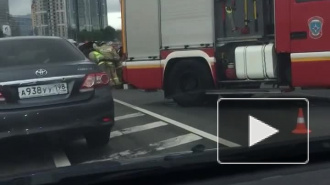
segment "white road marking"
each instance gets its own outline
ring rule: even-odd
[[[156,147],[155,150],[158,151],[164,150],[166,149],[175,147],[181,145],[185,144],[199,140],[203,139],[203,138],[195,134],[190,133],[190,134],[180,136],[165,140],[160,142],[155,143],[148,145],[151,147]]]
[[[57,150],[53,152],[53,155],[52,153],[54,163],[57,168],[62,167],[72,166],[71,165],[71,164],[67,156],[63,150]]]
[[[215,142],[219,142],[219,143],[229,147],[238,147],[242,146],[238,144],[230,141],[216,136],[203,131],[190,126],[180,122],[174,120],[169,118],[150,111],[133,105],[122,101],[120,100],[114,99],[115,102],[125,106],[129,107],[138,111],[146,114],[156,118],[163,121],[171,124],[181,128],[198,135],[213,141]]]
[[[146,149],[142,149],[142,148],[131,150],[127,150],[117,153],[111,154],[110,156],[106,156],[105,159],[88,161],[83,163],[105,162],[103,161],[117,160],[123,158],[130,159],[128,158],[133,158],[145,155],[152,152],[159,151],[167,149],[186,144],[199,140],[203,139],[203,138],[195,134],[190,133],[190,134],[183,135],[165,140],[151,144],[148,144],[150,148]]]
[[[162,121],[156,121],[158,122],[154,122],[143,125],[137,126],[132,127],[123,129],[121,130],[111,132],[110,137],[111,138],[112,138],[128,134],[130,134],[138,132],[147,130],[152,129],[159,127],[168,125],[168,124]]]
[[[151,152],[151,150],[141,150],[137,149],[135,150],[128,150],[110,155],[107,159],[102,160],[102,161],[117,160],[121,158],[134,158],[145,155]]]
[[[140,112],[137,113],[129,114],[121,116],[115,117],[115,121],[117,121],[127,119],[138,117],[146,115]]]

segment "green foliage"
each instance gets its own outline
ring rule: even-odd
[[[89,31],[84,30],[80,32],[79,32],[78,36],[78,40],[79,42],[83,42],[88,40],[89,41],[112,41],[116,39],[121,39],[117,37],[119,36],[118,35],[116,30],[110,26],[109,26],[105,28],[105,29]]]
[[[120,30],[116,30],[116,37],[120,42],[122,39],[122,31]]]

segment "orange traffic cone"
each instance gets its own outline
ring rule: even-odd
[[[311,132],[311,130],[307,130],[303,113],[303,109],[301,108],[299,108],[299,110],[298,115],[296,128],[292,131],[292,133],[297,134],[306,134]]]

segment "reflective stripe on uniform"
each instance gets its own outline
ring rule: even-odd
[[[103,61],[98,64],[99,65],[105,64],[110,65],[115,65],[111,62],[105,62]]]
[[[102,59],[103,55],[98,52],[96,52],[94,51],[93,53],[96,59],[98,60]]]

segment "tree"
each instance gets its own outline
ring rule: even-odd
[[[116,30],[116,37],[120,42],[122,39],[122,30]]]
[[[116,31],[113,27],[109,26],[107,27],[103,30],[103,33],[106,40],[111,41],[113,41],[116,37]]]
[[[78,40],[79,42],[83,42],[87,40],[102,41],[112,41],[116,39],[116,38],[118,39],[116,30],[110,26],[109,26],[104,29],[98,30],[89,31],[85,30],[79,32],[78,36]]]
[[[73,29],[70,25],[68,28],[68,34],[69,38],[71,38],[75,40],[77,39],[76,29]]]
[[[85,30],[84,30],[78,33],[78,41],[81,42],[85,42],[83,41],[88,40],[88,32]]]

